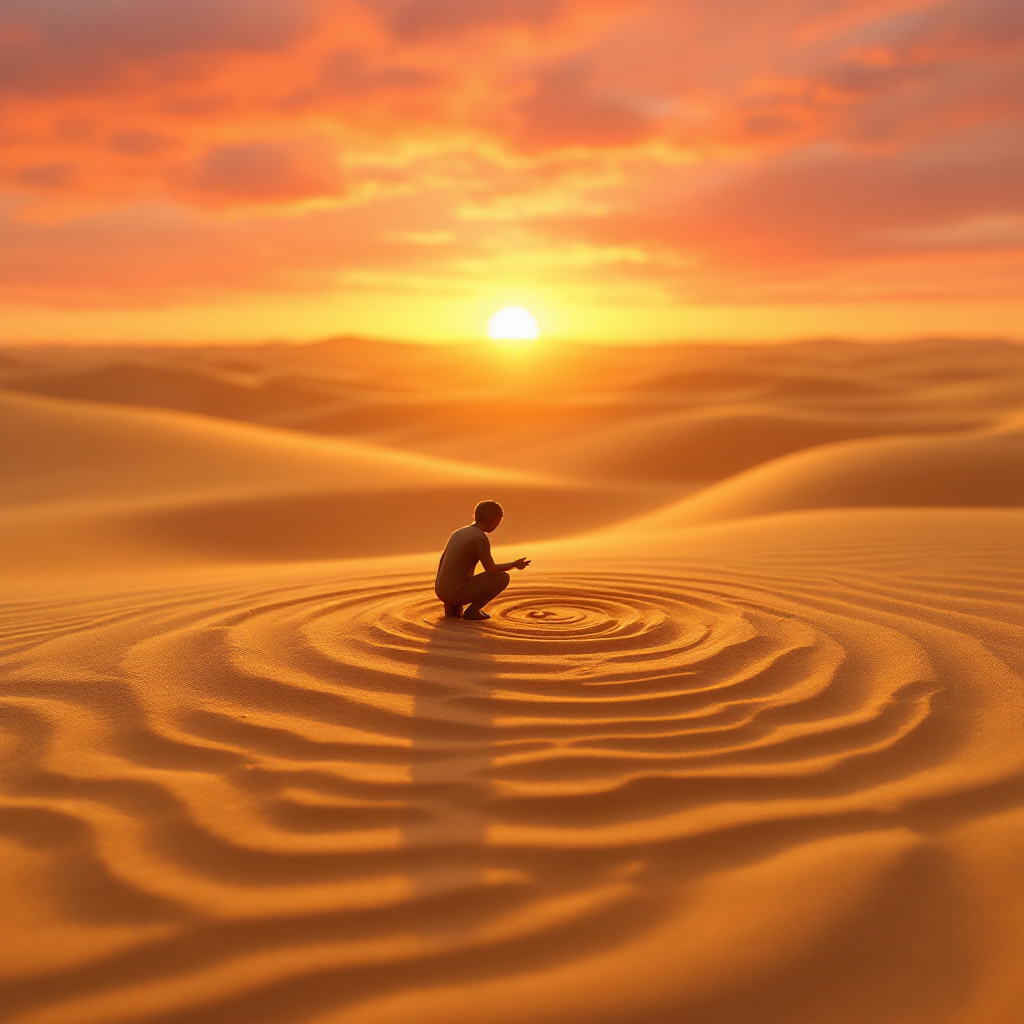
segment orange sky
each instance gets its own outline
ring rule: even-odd
[[[117,340],[309,337],[346,333],[428,340],[481,337],[490,311],[509,302],[533,308],[547,336],[629,341],[686,338],[766,339],[826,334],[878,338],[940,333],[1024,335],[1024,5],[1018,0],[93,0],[6,0],[0,10],[0,338]]]

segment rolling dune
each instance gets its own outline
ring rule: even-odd
[[[0,432],[17,441],[0,451],[0,470],[5,482],[0,514],[0,556],[11,571],[39,573],[115,569],[126,563],[159,564],[307,559],[384,554],[436,547],[483,493],[499,494],[519,510],[510,536],[539,538],[603,525],[665,502],[671,492],[659,487],[624,490],[602,484],[462,463],[425,455],[174,412],[118,408],[90,402],[67,401],[0,393]],[[572,528],[561,522],[560,511],[568,505],[580,508]]]
[[[838,440],[904,433],[911,425],[918,430],[949,431],[952,417],[888,417],[879,413],[842,416],[817,410],[785,409],[747,405],[675,412],[645,418],[564,441],[549,442],[529,449],[522,462],[555,473],[633,481],[666,482],[703,487],[780,456]]]
[[[878,347],[836,343],[757,347],[695,346],[618,350],[576,345],[547,345],[530,354],[483,346],[407,346],[342,339],[317,345],[213,348],[12,348],[9,364],[0,364],[0,386],[17,391],[192,412],[341,437],[520,469],[623,474],[628,478],[715,481],[763,460],[813,444],[878,434],[969,430],[990,426],[1024,404],[1024,349],[1003,343],[971,342],[968,360],[961,344],[935,341]]]
[[[349,366],[331,365],[337,347],[140,354],[144,365],[265,379],[305,374],[359,428],[338,437],[301,430],[302,406],[275,405],[291,427],[250,421],[230,402],[220,417],[177,408],[195,397],[167,386],[171,411],[92,397],[0,392],[3,447],[0,788],[0,1006],[10,1024],[924,1024],[1015,1024],[1024,1014],[1024,882],[1024,512],[1019,351],[932,343],[867,352],[839,344],[737,353],[600,353],[571,379],[572,355],[551,356],[561,393],[544,377],[532,390],[531,419],[452,438],[444,407],[513,407],[528,374],[474,398],[444,352],[417,353],[383,398],[380,349],[355,346]],[[444,619],[431,584],[443,538],[485,494],[506,503],[496,557],[533,557],[479,624]],[[60,354],[16,351],[6,381],[57,374]],[[87,380],[124,354],[82,350],[62,370]]]
[[[651,516],[647,524],[656,528],[691,525],[803,509],[840,507],[913,506],[953,506],[1010,507],[1024,505],[1024,429],[1019,426],[981,433],[935,437],[892,437],[870,441],[860,440],[812,448],[760,465]]]
[[[98,403],[33,398],[9,393],[0,395],[0,429],[20,443],[4,448],[5,505],[118,498],[144,499],[219,494],[301,492],[324,489],[354,491],[389,487],[396,489],[452,483],[480,483],[486,471],[426,457],[373,448],[356,442],[320,438],[186,414],[114,407]]]

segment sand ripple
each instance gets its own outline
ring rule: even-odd
[[[518,576],[482,625],[445,621],[422,574],[344,582],[278,577],[176,593],[117,595],[63,606],[21,605],[5,610],[11,764],[3,810],[6,834],[37,849],[54,936],[7,985],[4,1001],[16,1022],[86,1024],[93,1021],[246,1022],[304,1020],[376,997],[503,972],[519,975],[628,944],[658,923],[672,898],[717,863],[763,858],[815,838],[958,820],[1008,801],[1019,781],[1020,681],[1008,653],[1018,641],[1007,587],[990,576],[891,579],[869,570],[760,576],[663,564],[648,573],[608,565]]]

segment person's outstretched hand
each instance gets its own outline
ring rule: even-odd
[[[520,558],[513,562],[514,567],[519,570],[523,570],[530,564],[531,560],[524,558]]]

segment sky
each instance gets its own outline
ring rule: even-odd
[[[0,339],[90,341],[301,339],[348,334],[432,342],[482,337],[491,312],[511,303],[533,310],[546,337],[617,342],[713,339],[749,341],[828,336],[886,339],[938,334],[1024,336],[1024,2],[1015,0],[3,0],[0,17]]]

